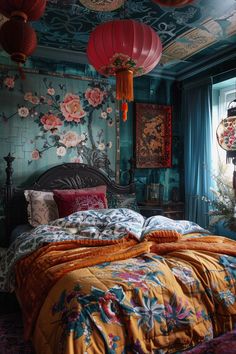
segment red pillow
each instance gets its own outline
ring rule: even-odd
[[[103,209],[107,208],[106,190],[106,186],[100,186],[96,187],[82,189],[62,190],[53,190],[53,196],[58,208],[59,213],[59,217],[64,217],[69,215],[77,211],[95,209]]]

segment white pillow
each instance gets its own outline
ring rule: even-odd
[[[49,192],[32,190],[25,190],[24,193],[26,199],[28,203],[27,211],[28,213],[28,222],[34,227],[43,224],[48,224],[49,222],[59,218],[58,209],[56,204],[53,198],[53,192]]]

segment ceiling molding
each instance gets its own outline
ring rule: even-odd
[[[69,63],[80,64],[89,64],[88,61],[87,56],[85,53],[81,52],[64,49],[61,49],[43,46],[38,46],[32,57],[37,57],[43,59],[50,59],[54,61],[61,61]]]
[[[206,58],[199,60],[197,64],[192,64],[188,66],[188,68],[183,69],[177,72],[169,70],[164,68],[159,65],[146,75],[151,77],[182,81],[183,80],[188,79],[205,71],[211,68],[221,64],[225,62],[236,58],[236,45],[232,45],[231,49],[225,50],[225,49],[213,55]],[[42,46],[38,46],[33,56],[35,58],[47,59],[59,62],[78,64],[89,65],[86,53],[80,52],[64,49],[59,49],[50,47]]]
[[[178,72],[177,76],[176,74],[176,78],[179,82],[180,81],[190,78],[199,74],[207,70],[217,66],[228,61],[236,58],[236,45],[232,45],[232,47],[231,48],[227,50],[225,49],[213,55],[206,58],[204,58],[197,63],[198,64],[193,64],[186,68]]]

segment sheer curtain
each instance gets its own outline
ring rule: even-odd
[[[204,197],[208,197],[210,193],[211,179],[211,172],[212,128],[212,83],[210,79],[208,79],[184,85],[183,90],[182,109],[182,113],[184,121],[184,160],[185,182],[185,201],[186,219],[196,222],[203,227],[207,226],[209,221],[208,214],[208,204],[204,201]]]

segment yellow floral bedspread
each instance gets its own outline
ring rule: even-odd
[[[234,328],[236,321],[236,243],[225,238],[210,236],[192,238],[187,235],[179,237],[176,242],[160,242],[158,235],[153,234],[140,242],[128,236],[119,243],[106,242],[100,245],[98,241],[85,247],[81,241],[67,241],[46,245],[19,261],[17,267],[18,296],[22,304],[26,327],[26,337],[32,336],[36,354],[85,354],[172,353],[187,349],[203,341],[219,335]],[[27,274],[30,266],[32,271]],[[169,233],[171,238],[175,233]]]

